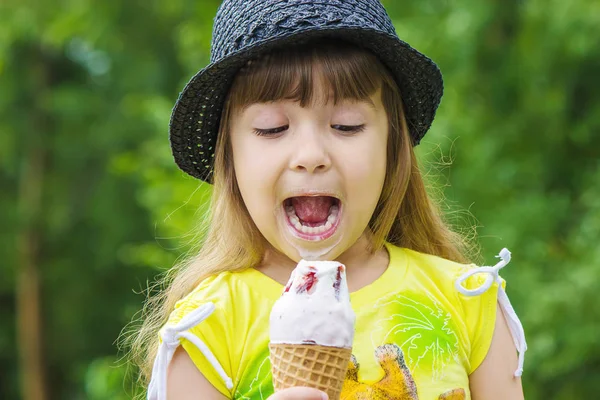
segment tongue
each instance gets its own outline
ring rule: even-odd
[[[333,204],[333,198],[325,196],[317,196],[315,197],[296,197],[292,198],[292,204],[298,217],[305,222],[316,223],[325,221],[328,218],[330,209]]]

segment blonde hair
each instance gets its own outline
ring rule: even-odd
[[[132,359],[140,368],[142,383],[148,381],[158,345],[158,330],[165,324],[177,301],[186,296],[206,277],[225,271],[235,271],[255,266],[261,262],[264,250],[264,240],[251,218],[244,204],[236,181],[228,132],[231,115],[235,111],[254,103],[286,99],[296,100],[303,106],[315,101],[314,90],[316,70],[323,83],[329,85],[334,103],[341,99],[366,100],[380,88],[389,123],[389,132],[387,154],[387,173],[380,198],[369,224],[371,251],[380,250],[386,241],[399,246],[465,263],[470,246],[464,238],[450,229],[444,221],[438,208],[428,195],[415,156],[398,88],[390,73],[373,54],[354,46],[336,42],[321,41],[317,44],[310,43],[271,53],[248,65],[237,74],[224,107],[214,158],[214,185],[210,208],[211,212],[205,225],[204,239],[197,253],[173,268],[159,282],[165,290],[148,299],[144,309],[142,326],[132,342]]]

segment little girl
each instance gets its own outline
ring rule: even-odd
[[[435,63],[398,38],[387,14],[378,0],[224,0],[215,19],[210,65],[195,75],[182,92],[171,117],[170,138],[175,161],[183,171],[213,185],[210,219],[200,252],[172,272],[167,290],[152,301],[137,344],[146,351],[142,371],[150,379],[148,399],[322,399],[325,395],[315,389],[295,388],[273,393],[268,344],[269,312],[299,260],[336,260],[346,265],[352,306],[356,314],[356,333],[341,399],[398,400],[471,399],[500,400],[523,398],[520,378],[526,346],[522,327],[508,300],[498,271],[511,259],[505,248],[496,266],[477,268],[467,261],[465,242],[445,225],[439,212],[427,195],[413,150],[431,125],[443,91],[442,77]]]

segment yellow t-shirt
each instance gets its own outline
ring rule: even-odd
[[[389,267],[376,281],[351,294],[351,303],[356,315],[356,328],[351,361],[341,398],[346,400],[363,399],[409,400],[470,399],[468,377],[484,360],[490,345],[495,324],[498,284],[494,283],[488,291],[478,296],[471,297],[460,294],[454,286],[457,278],[474,266],[460,264],[437,257],[386,244],[390,257]],[[273,393],[269,356],[269,316],[272,306],[282,293],[283,286],[255,269],[251,268],[241,272],[225,272],[206,279],[192,292],[178,303],[167,324],[176,324],[191,311],[209,302],[215,304],[215,311],[207,318],[188,331],[205,343],[229,377],[233,380],[233,389],[229,390],[220,375],[193,343],[184,339],[182,345],[199,370],[218,391],[231,399],[265,399]],[[478,274],[465,281],[465,288],[479,287],[486,278]]]

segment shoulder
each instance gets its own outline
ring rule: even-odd
[[[173,324],[178,322],[191,312],[206,304],[211,303],[215,306],[215,310],[217,314],[227,310],[232,306],[232,286],[235,285],[235,280],[230,272],[224,272],[209,277],[200,282],[190,293],[177,302],[169,318],[169,323]]]
[[[252,281],[253,275],[245,272],[232,272],[226,271],[208,277],[199,283],[191,292],[176,303],[169,319],[169,323],[177,323],[183,317],[199,307],[208,303],[212,303],[215,309],[214,314],[221,315],[230,315],[234,309],[239,310],[246,308],[242,306],[257,303],[256,297],[260,295]]]
[[[437,256],[402,248],[407,258],[407,280],[438,297],[444,297],[458,308],[463,310],[468,318],[470,308],[480,308],[483,302],[487,308],[495,306],[499,284],[495,281],[485,283],[491,277],[475,264],[465,264],[445,259]],[[490,286],[484,291],[478,292],[468,296],[463,293],[470,291],[473,292],[477,289],[486,286]],[[499,277],[499,282],[504,286],[505,282]]]
[[[186,296],[176,303],[167,324],[177,324],[183,318],[199,308],[210,304],[213,309],[210,317],[205,320],[204,326],[211,325],[211,326],[220,325],[226,327],[231,330],[234,324],[238,328],[241,323],[250,321],[262,314],[264,310],[272,305],[273,299],[265,294],[265,289],[261,288],[260,281],[256,281],[258,272],[249,270],[233,272],[226,271],[209,277],[201,282]]]
[[[413,250],[402,248],[402,250],[406,256],[408,267],[408,273],[417,279],[424,279],[437,286],[442,287],[447,287],[455,292],[455,282],[460,276],[477,267],[475,264],[465,264],[453,261],[437,256],[420,252]],[[475,276],[475,279],[471,279],[466,283],[472,285],[477,285],[477,280],[481,277]]]

